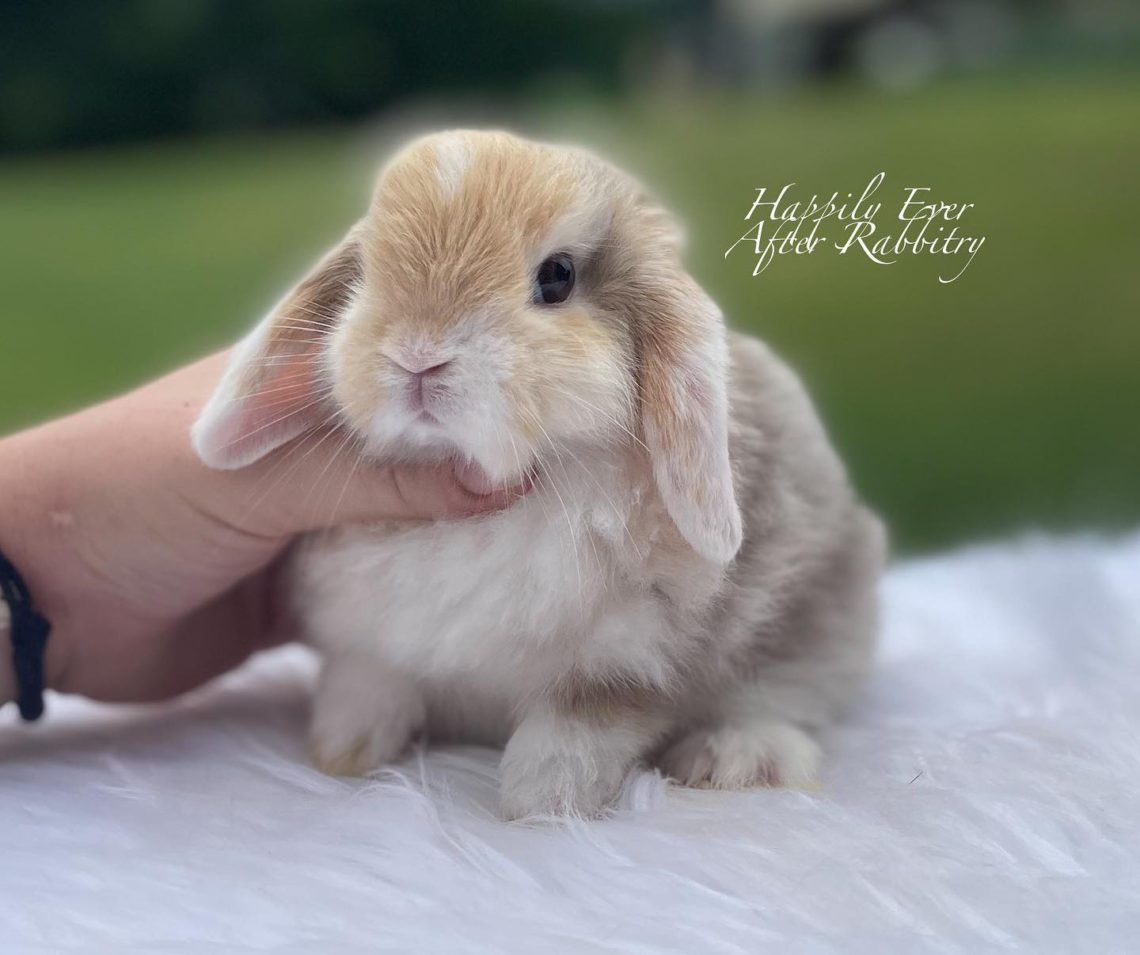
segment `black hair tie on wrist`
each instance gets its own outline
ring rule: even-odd
[[[0,591],[8,608],[12,659],[17,685],[17,706],[22,719],[29,722],[37,720],[44,713],[44,653],[51,626],[48,620],[36,610],[25,582],[8,559],[0,552]]]

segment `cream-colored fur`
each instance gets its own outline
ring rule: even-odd
[[[361,773],[393,759],[418,735],[505,744],[501,800],[505,816],[603,812],[636,762],[653,758],[683,783],[731,786],[809,782],[817,772],[818,734],[846,701],[869,663],[875,625],[875,586],[885,555],[878,521],[858,504],[798,379],[758,341],[726,333],[718,309],[682,270],[675,228],[633,181],[586,152],[528,142],[506,134],[466,131],[419,139],[393,159],[381,176],[370,212],[237,351],[230,372],[194,429],[195,447],[215,467],[241,466],[314,425],[338,425],[373,458],[451,458],[498,484],[535,474],[535,490],[506,512],[463,521],[347,527],[303,540],[289,566],[287,597],[308,638],[327,658],[314,710],[312,747],[318,763],[334,773]],[[540,262],[558,252],[575,260],[578,281],[566,303],[537,305],[532,284]]]

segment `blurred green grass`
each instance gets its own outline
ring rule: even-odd
[[[550,104],[537,117],[516,119],[521,129],[600,144],[638,171],[672,203],[689,226],[691,264],[736,326],[761,334],[804,373],[863,493],[888,516],[897,545],[911,551],[1021,528],[1114,527],[1140,520],[1140,292],[1137,236],[1140,85],[1133,74],[960,82],[895,97],[836,88],[781,99],[689,98],[609,104]],[[237,336],[362,209],[378,152],[373,134],[331,132],[155,146],[0,162],[0,308],[0,433],[110,394]],[[778,260],[757,278],[743,249],[726,260],[723,251],[741,234],[755,187],[796,182],[801,193],[859,190],[878,170],[886,170],[881,221],[893,215],[905,185],[931,186],[935,197],[976,203],[963,230],[989,237],[970,268],[954,285],[940,285],[938,259],[919,255],[886,268],[826,251]]]

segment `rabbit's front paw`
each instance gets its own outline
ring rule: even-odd
[[[570,816],[591,818],[605,814],[620,792],[631,761],[631,754],[612,747],[609,732],[604,728],[568,717],[546,714],[528,716],[510,739],[501,761],[501,814],[508,820],[537,816]]]
[[[562,752],[531,760],[504,758],[500,798],[501,814],[507,821],[539,816],[566,816],[594,818],[604,815],[619,794],[627,769],[621,764],[597,764],[586,754],[573,754]]]
[[[313,726],[310,734],[309,749],[312,762],[321,772],[332,776],[359,777],[399,758],[409,747],[414,734],[413,728],[402,721],[365,728],[327,723]]]
[[[739,724],[728,722],[713,728],[694,731],[683,737],[666,751],[660,762],[661,770],[682,785],[726,789],[739,789],[758,785],[797,788],[812,788],[815,784],[821,755],[819,745],[803,730],[789,723],[774,721],[746,721]]]
[[[315,699],[311,724],[309,749],[313,763],[324,773],[335,776],[361,776],[398,758],[408,747],[424,722],[424,705],[414,687],[367,660],[334,658],[325,662]]]

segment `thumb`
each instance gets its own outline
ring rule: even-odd
[[[272,516],[282,533],[296,533],[347,523],[387,520],[433,520],[476,515],[506,508],[529,490],[529,481],[512,488],[493,487],[482,472],[469,466],[456,467],[450,462],[415,464],[380,464],[363,459],[356,453],[342,450],[326,455],[298,448],[288,455],[296,460],[276,462],[289,473],[280,478],[265,502],[265,517]],[[264,475],[263,480],[274,481],[273,475]]]

